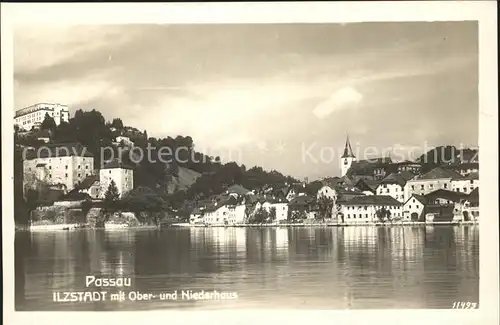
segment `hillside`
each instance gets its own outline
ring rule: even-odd
[[[50,135],[50,144],[65,143],[81,143],[94,157],[94,169],[100,169],[103,163],[111,158],[118,158],[124,163],[134,166],[134,187],[149,188],[169,202],[173,206],[181,206],[183,202],[206,197],[220,193],[233,184],[240,184],[251,190],[262,187],[267,184],[281,184],[298,182],[293,178],[282,174],[277,171],[266,171],[257,166],[251,168],[247,170],[246,166],[231,162],[222,165],[219,157],[212,157],[196,151],[193,139],[189,136],[181,136],[161,138],[149,137],[146,129],[142,131],[132,126],[125,126],[119,117],[107,122],[101,113],[95,110],[89,111],[77,110],[68,123],[63,122],[57,126],[50,116],[46,115],[40,130]],[[33,146],[43,145],[36,135],[39,131],[33,130],[27,135],[14,128],[15,144]],[[132,145],[125,146],[123,142],[117,143],[117,136],[127,137]],[[18,161],[21,167],[16,171],[18,178],[22,178],[22,162]],[[137,151],[145,153],[142,157]]]
[[[202,174],[195,171],[185,167],[179,167],[178,171],[178,175],[172,177],[171,183],[167,185],[167,193],[172,194],[177,191],[185,191],[191,187],[197,180]]]

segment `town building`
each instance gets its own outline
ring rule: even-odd
[[[268,199],[262,204],[262,208],[266,210],[269,214],[274,207],[276,214],[276,221],[278,222],[282,221],[287,220],[288,216],[288,203],[290,203],[285,200],[275,199]]]
[[[355,197],[347,201],[341,202],[338,212],[339,221],[350,224],[357,223],[365,223],[382,222],[401,219],[403,217],[402,212],[402,203],[390,196],[369,195],[371,196],[363,196]]]
[[[25,158],[23,161],[23,188],[25,192],[27,188],[35,188],[37,183],[60,186],[63,190],[66,193],[72,190],[87,177],[94,173],[94,158],[80,143],[68,143],[66,144],[47,144],[42,147],[36,148],[32,148],[26,152]]]
[[[465,162],[467,163],[462,163],[453,167],[454,170],[458,173],[463,176],[466,176],[472,173],[478,173],[479,171],[479,163],[477,162]]]
[[[91,175],[87,177],[82,181],[82,182],[78,184],[75,188],[78,192],[86,194],[92,199],[99,199],[100,191],[101,187],[99,179],[99,175]]]
[[[469,195],[463,193],[451,191],[449,190],[439,189],[425,195],[426,204],[425,207],[425,222],[456,221],[462,220],[462,216],[460,215],[461,205],[463,201],[467,199]]]
[[[364,194],[367,195],[374,195],[377,193],[376,191],[380,181],[372,179],[360,179],[354,186]]]
[[[462,221],[477,221],[479,218],[479,190],[480,189],[476,188],[466,197],[462,200],[460,208],[461,208],[460,213],[462,217]]]
[[[314,197],[306,195],[299,195],[289,202],[288,205],[289,213],[292,219],[297,219],[304,218],[313,219],[317,212],[317,208],[316,203]]]
[[[402,172],[410,172],[415,175],[419,173],[421,168],[421,164],[417,162],[407,161],[403,161],[401,162],[395,163],[397,171],[397,172],[401,173]]]
[[[452,179],[451,183],[452,185],[452,191],[466,193],[464,194],[469,194],[474,190],[479,187],[479,179],[478,174],[476,171],[475,173],[471,173],[464,177],[465,178],[460,178]]]
[[[134,142],[129,139],[131,138],[124,136],[116,136],[115,139],[115,144],[118,145],[130,148],[133,148],[134,146]]]
[[[120,197],[127,192],[133,189],[134,185],[134,180],[133,167],[127,165],[121,162],[117,159],[111,160],[113,161],[108,162],[101,168],[99,172],[100,188],[100,198],[104,198],[105,194],[108,189],[111,182],[113,180],[117,188]]]
[[[424,212],[427,201],[425,197],[421,195],[414,194],[414,195],[407,199],[403,206],[403,219],[406,221],[423,221],[425,217]]]
[[[329,198],[333,200],[336,200],[337,196],[337,193],[335,189],[327,185],[324,185],[318,190],[317,195],[317,199],[322,198],[320,197],[325,197]]]
[[[246,212],[245,214],[246,207],[241,200],[237,199],[233,197],[229,197],[224,201],[220,202],[216,202],[212,205],[207,207],[201,211],[203,223],[210,225],[220,225],[237,224],[241,224],[245,222]]]
[[[390,174],[380,181],[376,189],[376,195],[388,195],[394,198],[403,204],[405,201],[405,195],[404,190],[407,180],[413,177],[413,174],[406,172],[400,173],[394,173]]]
[[[40,126],[44,119],[47,114],[54,119],[56,125],[58,125],[62,122],[69,122],[69,110],[67,105],[44,103],[40,103],[15,111],[14,124],[20,128],[26,130],[30,131],[34,127],[36,128]]]
[[[461,175],[450,169],[441,167],[437,167],[422,175],[417,176],[412,179],[408,180],[405,186],[405,198],[409,198],[414,194],[421,195],[425,195],[439,189],[448,190],[452,190],[452,180],[456,180],[464,178]]]

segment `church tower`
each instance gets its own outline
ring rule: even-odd
[[[356,159],[352,151],[352,149],[349,141],[349,137],[347,135],[345,146],[345,148],[340,160],[341,168],[341,177],[345,176],[347,172],[351,166],[353,161],[357,160]]]

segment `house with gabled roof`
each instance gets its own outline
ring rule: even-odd
[[[403,205],[403,219],[406,221],[423,221],[425,218],[424,211],[425,213],[425,208],[427,201],[425,196],[414,194],[409,198],[407,199]]]
[[[407,180],[401,175],[397,173],[391,173],[378,183],[379,184],[376,189],[376,195],[388,195],[394,198],[403,204],[405,201],[404,191],[404,187],[406,184]]]
[[[424,174],[415,177],[407,181],[404,190],[405,194],[405,198],[410,198],[413,194],[424,195],[430,193],[439,189],[448,190],[452,190],[452,180],[462,179],[463,177],[452,169],[440,167],[437,167]]]
[[[354,186],[366,195],[375,195],[376,193],[377,188],[380,182],[380,181],[373,179],[360,179]]]

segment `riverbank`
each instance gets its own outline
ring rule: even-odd
[[[478,221],[439,221],[435,222],[404,222],[384,223],[380,222],[362,223],[291,223],[269,224],[235,224],[227,225],[217,224],[213,225],[195,224],[173,224],[172,227],[185,227],[206,228],[217,227],[221,228],[234,227],[257,228],[266,227],[350,227],[383,226],[388,227],[420,225],[430,226],[439,225],[468,225],[479,224]]]
[[[478,221],[445,221],[441,222],[409,222],[387,223],[300,223],[263,224],[243,224],[221,225],[209,225],[199,224],[179,223],[167,225],[168,227],[189,228],[295,228],[299,227],[303,228],[344,227],[364,227],[368,226],[379,227],[421,226],[428,226],[451,225],[455,226],[480,224]],[[97,228],[82,224],[61,224],[43,225],[21,226],[16,226],[16,231],[63,231],[83,229],[127,230],[154,229],[159,229],[163,227],[152,225],[138,225],[132,226],[125,224],[108,223],[101,227]]]

